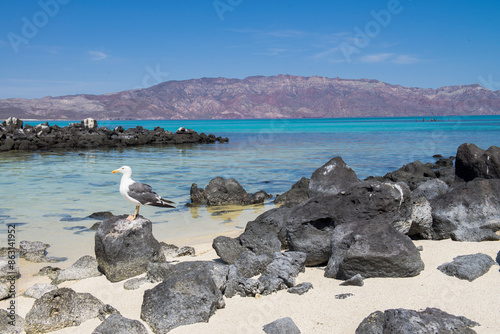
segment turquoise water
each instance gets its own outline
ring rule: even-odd
[[[1,234],[6,235],[5,224],[17,224],[17,240],[40,240],[52,245],[50,256],[64,256],[93,252],[93,232],[87,230],[96,221],[83,218],[94,212],[110,211],[116,214],[131,214],[135,208],[123,199],[118,191],[120,177],[110,171],[124,165],[130,165],[134,172],[132,179],[152,185],[155,191],[178,204],[176,209],[168,210],[143,206],[140,213],[154,222],[154,234],[161,241],[190,243],[207,236],[242,230],[247,222],[274,205],[270,202],[263,206],[241,208],[206,208],[190,209],[184,205],[189,202],[189,192],[192,182],[204,188],[209,180],[217,176],[235,177],[249,193],[263,190],[274,195],[284,192],[303,176],[309,177],[313,171],[335,156],[341,156],[356,172],[361,179],[371,175],[383,175],[413,161],[432,162],[434,153],[446,156],[455,155],[457,147],[464,142],[472,142],[482,148],[500,144],[500,116],[477,117],[440,117],[437,122],[422,122],[422,118],[251,120],[149,121],[100,121],[98,125],[113,128],[117,126],[153,128],[159,126],[174,132],[180,126],[203,132],[229,137],[229,143],[114,149],[41,152],[0,152],[0,187],[3,201],[0,210]],[[70,122],[48,122],[64,126]],[[26,122],[34,125],[41,122]]]

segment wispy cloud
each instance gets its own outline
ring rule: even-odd
[[[287,38],[302,38],[308,35],[304,31],[289,29],[258,29],[247,28],[243,29],[228,29],[233,32],[252,35],[256,37],[266,37]]]
[[[256,53],[253,54],[255,55],[272,56],[278,56],[289,51],[288,49],[273,48],[269,48],[266,52]]]
[[[87,53],[91,56],[91,60],[94,61],[98,61],[103,60],[109,57],[106,53],[99,51],[90,51]]]
[[[363,56],[359,58],[360,61],[366,63],[378,63],[385,62],[389,60],[394,57],[394,54],[392,53],[381,53],[377,54],[372,54]]]
[[[377,54],[372,54],[361,56],[358,60],[364,63],[388,63],[386,62],[397,64],[413,64],[417,63],[422,60],[414,56],[404,54],[400,55],[393,53],[379,53]]]
[[[413,64],[417,63],[421,61],[419,58],[408,55],[398,55],[393,61],[394,63],[399,64]]]

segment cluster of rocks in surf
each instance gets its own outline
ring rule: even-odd
[[[125,318],[111,305],[107,305],[90,294],[78,293],[68,288],[57,288],[57,284],[63,280],[104,274],[110,282],[124,282],[123,289],[133,289],[147,282],[157,284],[144,292],[140,317],[154,333],[166,333],[179,326],[208,321],[218,309],[225,307],[225,299],[235,296],[260,297],[286,289],[289,293],[304,294],[314,287],[308,282],[297,284],[297,276],[309,266],[325,266],[325,278],[340,280],[343,285],[363,286],[363,280],[373,277],[410,277],[418,275],[425,267],[412,238],[437,240],[449,238],[459,241],[498,240],[500,200],[500,148],[494,147],[484,151],[471,144],[464,144],[458,148],[455,166],[452,159],[443,159],[432,165],[415,162],[382,177],[371,177],[361,182],[353,170],[338,156],[313,173],[310,179],[302,179],[286,193],[275,199],[283,205],[265,212],[247,224],[244,232],[237,238],[219,236],[212,243],[221,261],[191,261],[172,263],[166,262],[166,252],[181,253],[186,251],[162,244],[152,235],[152,222],[140,216],[135,221],[127,221],[125,216],[110,216],[97,226],[95,237],[95,257],[83,257],[65,271],[47,267],[42,271],[53,279],[52,286],[38,286],[26,293],[37,299],[25,319],[18,317],[15,323],[23,324],[29,333],[47,332],[79,324],[87,319],[96,318],[103,320],[93,333],[107,333],[110,328],[120,328],[122,332],[147,333],[145,326],[139,321]],[[394,330],[401,332],[443,332],[452,328],[458,333],[475,333],[471,328],[479,324],[464,317],[451,315],[434,307],[422,311],[395,309],[373,312],[357,327],[356,334],[377,333]],[[439,267],[442,273],[471,281],[487,272],[495,262],[486,254],[462,255]],[[301,333],[291,318],[282,318],[263,327],[265,333]],[[0,314],[0,327],[7,315]],[[347,298],[350,294],[342,294],[338,298]]]
[[[174,133],[167,131],[160,127],[156,127],[152,130],[144,129],[141,125],[134,128],[125,129],[121,126],[111,129],[104,127],[98,127],[96,121],[92,119],[86,119],[79,123],[73,123],[65,127],[45,123],[34,126],[24,124],[24,121],[11,117],[0,123],[0,151],[23,150],[27,151],[57,149],[79,149],[134,146],[143,145],[191,144],[198,143],[228,142],[228,138],[217,137],[212,134],[207,135],[203,133],[199,134],[193,130],[181,127]]]

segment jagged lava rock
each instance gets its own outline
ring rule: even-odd
[[[409,237],[399,232],[393,227],[386,223],[360,222],[356,223],[348,223],[337,226],[333,232],[331,243],[331,255],[325,271],[325,276],[331,278],[348,279],[358,274],[365,278],[376,277],[408,277],[417,276],[424,268],[424,264],[416,247]]]
[[[500,179],[485,179],[477,178],[472,181],[452,187],[448,192],[430,201],[432,208],[433,225],[432,229],[433,239],[442,239],[451,238],[457,241],[476,241],[499,240],[500,238],[495,232],[500,230]]]
[[[430,179],[420,184],[416,189],[412,191],[412,197],[415,198],[420,197],[424,197],[428,200],[431,200],[439,196],[445,194],[449,190],[449,186],[443,181],[439,179]]]
[[[116,216],[102,222],[97,229],[95,236],[95,252],[97,261],[101,270],[111,282],[117,282],[146,272],[149,262],[165,262],[160,243],[155,239],[152,233],[152,225],[151,221],[140,216],[133,221],[126,220],[124,216]]]
[[[247,249],[242,246],[238,238],[232,238],[225,236],[217,236],[213,241],[212,246],[218,255],[225,263],[229,264],[233,264],[241,255]]]
[[[423,196],[415,198],[412,192],[411,225],[410,229],[407,234],[412,237],[419,237],[425,239],[432,239],[432,225],[433,221],[432,216],[432,209],[430,204],[428,200]]]
[[[216,177],[210,181],[205,190],[205,194],[207,201],[207,205],[217,206],[222,205],[229,205],[233,204],[238,205],[247,205],[251,203],[251,197],[239,183],[234,178],[230,178],[226,179],[222,177]]]
[[[68,268],[60,271],[55,281],[58,284],[64,281],[75,280],[79,280],[92,277],[97,277],[103,275],[98,269],[98,263],[96,259],[90,255],[86,255],[77,260],[75,263]]]
[[[143,324],[139,321],[126,318],[120,315],[115,313],[106,318],[99,326],[95,328],[92,334],[147,334],[149,333]]]
[[[287,246],[285,225],[288,218],[293,209],[285,207],[280,207],[269,210],[261,214],[253,221],[248,222],[243,233],[238,238],[242,246],[247,248],[257,254],[266,254],[272,257],[275,252],[279,252]]]
[[[479,324],[462,316],[455,316],[435,308],[428,308],[420,312],[412,310],[402,309],[390,309],[383,312],[377,311],[371,314],[361,322],[354,333],[359,334],[403,333],[442,333],[465,334],[470,334],[477,333],[470,328],[479,325]]]
[[[341,157],[335,157],[324,165],[313,172],[310,180],[308,192],[310,198],[317,196],[334,195],[348,189],[353,183],[360,182],[355,172],[345,163]]]
[[[278,205],[283,205],[287,207],[292,207],[299,204],[303,203],[309,199],[309,187],[310,179],[306,178],[307,177],[302,177],[298,182],[292,185],[291,189],[284,193],[280,195],[279,194],[273,202]]]
[[[23,295],[26,297],[37,299],[39,298],[46,293],[57,289],[58,288],[56,285],[50,284],[40,283],[35,284],[26,290]]]
[[[305,252],[307,256],[306,266],[322,265],[328,261],[330,253],[331,234],[335,227],[344,223],[368,221],[389,223],[402,232],[407,233],[411,226],[411,208],[410,191],[407,185],[403,183],[382,182],[372,180],[357,182],[344,192],[334,195],[312,198],[303,204],[295,207],[289,216],[286,226],[288,246],[291,250]]]
[[[301,333],[299,329],[290,317],[286,317],[273,321],[274,322],[268,324],[263,327],[263,331],[267,334],[299,334]]]
[[[465,181],[472,181],[473,179],[478,177],[488,179],[496,179],[500,178],[500,148],[496,146],[492,146],[486,150],[481,149],[474,144],[463,143],[457,150],[457,153],[455,166],[455,173],[457,177]]]
[[[102,302],[88,293],[77,293],[69,288],[62,288],[48,292],[34,302],[33,306],[26,316],[27,332],[32,334],[39,333],[45,333],[73,326],[78,326],[85,321],[99,316],[99,311],[105,306]]]
[[[214,281],[210,272],[205,265],[197,263],[188,263],[181,266],[174,266],[166,279],[161,283],[152,289],[145,291],[141,310],[141,319],[147,322],[155,333],[166,333],[179,326],[191,324],[198,322],[208,322],[209,318],[215,313],[216,309],[224,307],[224,303],[222,294]]]
[[[467,280],[471,282],[481,276],[487,273],[490,269],[496,262],[489,256],[485,254],[481,253],[477,253],[477,254],[458,256],[454,258],[452,262],[449,262],[439,266],[438,269],[445,274],[449,276],[453,276],[458,278]]]
[[[411,190],[415,190],[420,184],[427,181],[432,178],[436,178],[437,177],[434,171],[429,167],[419,161],[414,162],[410,163],[393,172],[387,173],[384,178],[394,182],[405,182],[409,186]]]

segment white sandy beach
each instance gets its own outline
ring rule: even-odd
[[[284,290],[272,295],[258,298],[244,298],[237,296],[231,299],[225,298],[226,307],[217,311],[210,319],[209,323],[200,323],[176,328],[170,332],[174,334],[201,333],[263,333],[262,326],[282,317],[291,317],[302,333],[353,333],[361,321],[373,311],[395,308],[403,308],[421,310],[432,306],[452,314],[464,316],[481,324],[473,329],[478,333],[500,333],[500,312],[498,308],[498,297],[500,293],[500,275],[498,263],[494,265],[488,273],[472,282],[448,276],[440,272],[437,267],[457,256],[481,252],[495,258],[500,248],[500,242],[482,242],[424,241],[415,241],[416,246],[424,246],[421,255],[426,268],[419,276],[411,278],[378,278],[366,279],[363,287],[338,286],[341,281],[323,278],[323,268],[308,268],[298,276],[297,282],[311,282],[314,288],[302,296],[291,294]],[[69,287],[78,292],[89,292],[107,304],[114,306],[125,317],[139,320],[143,294],[144,290],[152,288],[155,284],[144,284],[139,290],[129,291],[123,289],[123,282],[111,283],[103,276],[100,277],[60,283],[59,287]],[[23,276],[18,282],[18,295],[35,283],[50,283],[49,277],[41,276],[32,276],[49,263],[33,264],[20,260]],[[169,259],[171,261],[190,261],[197,260],[210,261],[218,258],[209,240],[200,240],[204,243],[192,244],[196,250],[197,256]],[[101,322],[97,319],[92,319],[77,327],[71,327],[54,332],[58,334],[91,333]],[[17,312],[23,318],[33,305],[34,299],[18,296],[16,302]],[[54,265],[64,269],[70,266],[75,259]],[[335,299],[336,294],[352,293],[354,296],[343,299]],[[1,301],[0,308],[6,308],[9,302]],[[89,253],[80,255],[94,255],[89,246]]]

